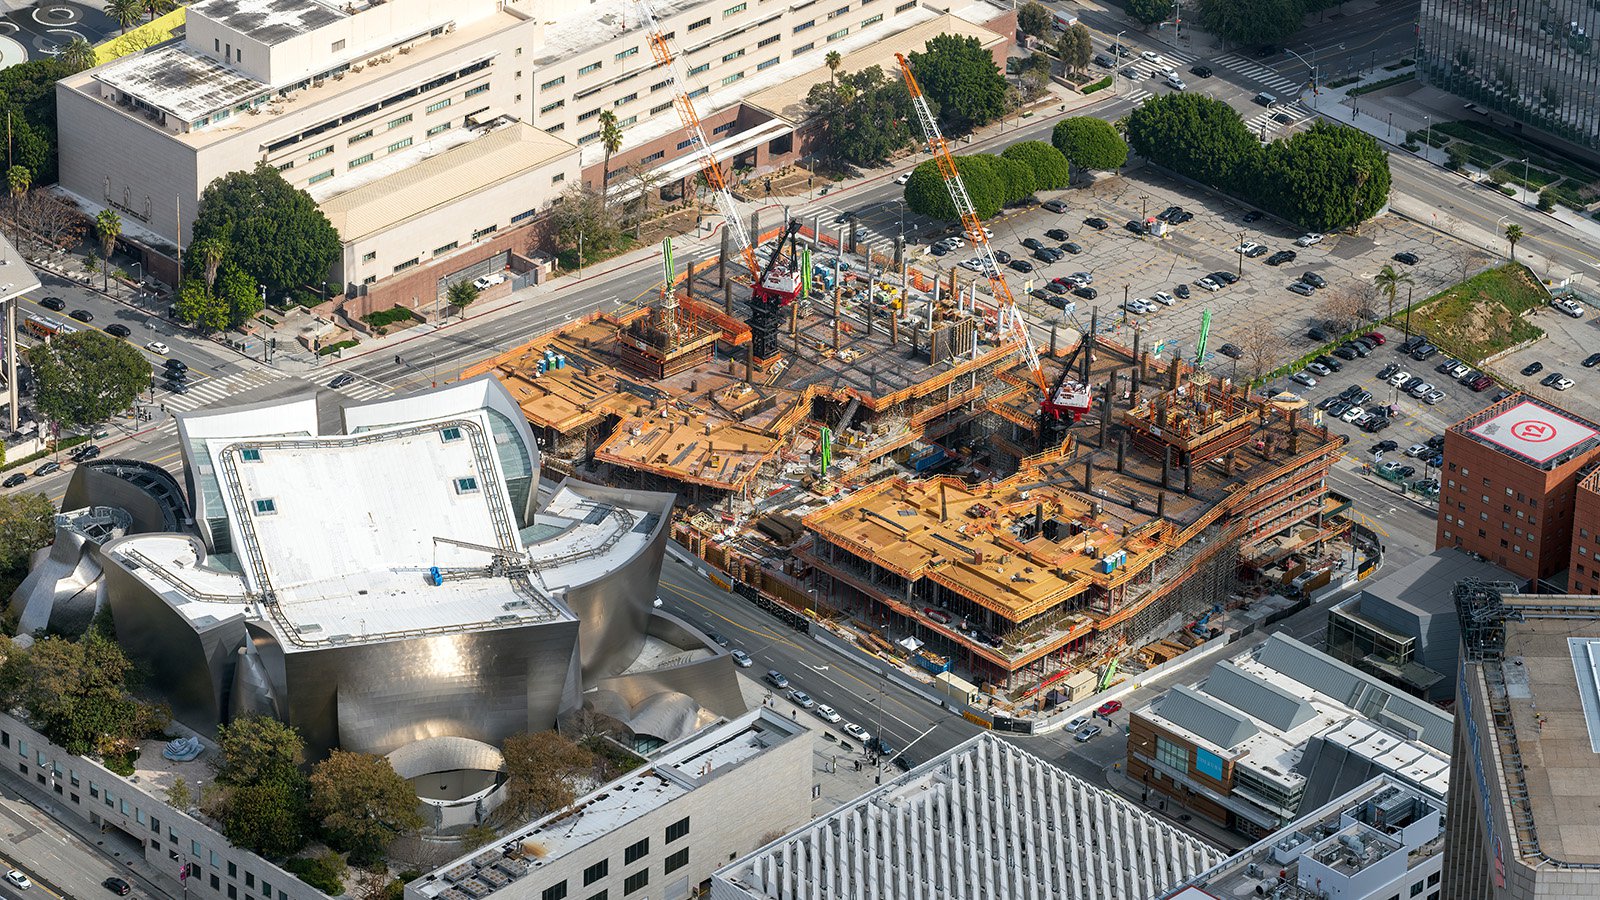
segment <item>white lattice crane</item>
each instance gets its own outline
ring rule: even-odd
[[[1047,380],[1026,322],[1008,286],[989,245],[987,234],[968,194],[954,160],[921,91],[906,56],[897,53],[896,58],[902,71],[921,129],[968,238],[977,250],[995,302],[995,323],[998,332],[1010,335],[1021,344],[1027,365],[1040,390],[1041,415],[1058,420],[1067,415],[1076,422],[1090,406],[1087,386],[1064,376],[1053,389]]]

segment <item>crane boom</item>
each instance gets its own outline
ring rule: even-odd
[[[731,240],[734,250],[741,255],[754,280],[759,281],[760,269],[748,233],[744,227],[718,161],[712,151],[689,92],[688,81],[682,68],[681,61],[668,42],[656,13],[648,0],[633,0],[649,33],[648,39],[657,67],[666,67],[677,90],[673,104],[689,136],[694,154],[698,155],[702,173],[732,236]]]

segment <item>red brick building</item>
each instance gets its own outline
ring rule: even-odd
[[[1600,463],[1588,467],[1578,483],[1575,496],[1568,594],[1600,595]]]
[[[1550,578],[1567,569],[1573,548],[1575,500],[1581,475],[1600,455],[1600,426],[1529,395],[1518,394],[1459,422],[1446,431],[1436,547],[1457,547],[1474,553],[1529,580]],[[1600,517],[1591,512],[1591,525],[1584,528],[1593,536]]]

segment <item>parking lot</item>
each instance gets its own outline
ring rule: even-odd
[[[1507,383],[1595,421],[1600,421],[1600,364],[1586,368],[1581,364],[1593,354],[1600,351],[1600,310],[1585,305],[1583,317],[1574,319],[1548,307],[1533,313],[1533,322],[1546,332],[1546,336],[1532,344],[1502,358],[1492,365],[1496,374]],[[1540,385],[1541,380],[1554,373],[1562,375],[1574,383],[1569,390],[1559,391]],[[1521,372],[1533,362],[1541,363],[1541,369],[1529,376]]]

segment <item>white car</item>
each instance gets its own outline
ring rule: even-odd
[[[1185,81],[1175,73],[1166,76],[1165,81],[1168,86],[1175,90],[1181,91],[1185,90],[1187,86]]]
[[[1404,455],[1410,458],[1418,458],[1432,455],[1432,448],[1424,444],[1419,443],[1413,445],[1406,450]]]
[[[170,348],[165,344],[159,341],[151,341],[145,345],[145,349],[158,355],[165,356],[170,352]]]
[[[1247,254],[1259,249],[1264,248],[1264,245],[1253,241],[1247,241],[1236,248],[1235,252],[1241,254]]]
[[[31,880],[23,873],[12,868],[5,876],[8,882],[20,890],[26,890],[32,887]]]
[[[740,649],[735,649],[730,652],[730,655],[738,667],[745,668],[750,668],[753,664],[753,660],[746,652]]]
[[[1324,241],[1324,235],[1320,233],[1312,233],[1304,234],[1295,241],[1296,245],[1302,247],[1309,247]]]
[[[1396,372],[1386,380],[1392,386],[1398,387],[1402,385],[1412,377],[1411,373],[1403,370]]]
[[[1165,306],[1171,306],[1175,304],[1176,300],[1172,295],[1164,291],[1158,291],[1153,295],[1153,299]]]
[[[1149,50],[1145,50],[1140,53],[1141,58],[1151,62],[1160,62],[1161,60],[1159,53]]]
[[[505,274],[497,272],[477,278],[473,283],[474,287],[480,291],[501,283],[506,280]]]
[[[898,185],[903,185],[907,184],[912,176],[912,171],[906,171],[895,178],[894,182]]]
[[[841,720],[841,716],[830,706],[819,704],[812,709],[813,713],[824,721],[831,723],[837,723]]]
[[[1561,377],[1553,382],[1552,386],[1555,390],[1562,391],[1566,391],[1574,386],[1574,382],[1570,379],[1565,377]]]
[[[847,722],[843,726],[844,732],[851,737],[864,744],[870,742],[871,738],[870,733],[860,726],[854,723]]]
[[[1306,372],[1302,371],[1293,374],[1289,379],[1306,387],[1315,387],[1317,383],[1316,379]]]
[[[812,708],[816,705],[814,700],[806,693],[798,689],[789,691],[788,696],[791,701],[802,708],[808,709]]]
[[[1214,280],[1207,276],[1196,281],[1196,285],[1210,292],[1215,292],[1220,290],[1220,286]]]
[[[955,236],[951,236],[943,239],[939,243],[952,249],[961,249],[966,247],[966,243],[963,238]]]
[[[1087,716],[1079,716],[1068,722],[1065,726],[1066,731],[1074,733],[1086,727],[1092,723]]]
[[[1330,375],[1331,371],[1328,367],[1321,363],[1313,361],[1307,364],[1305,369],[1317,376],[1326,377]]]
[[[1340,416],[1341,420],[1348,423],[1356,421],[1357,419],[1366,414],[1364,409],[1358,406],[1353,406]]]

